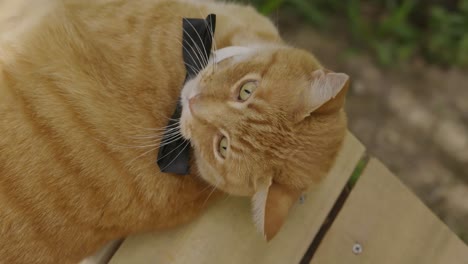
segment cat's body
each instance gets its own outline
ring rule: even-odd
[[[193,219],[209,204],[208,200],[219,194],[198,175],[197,164],[193,162],[191,176],[182,176],[160,173],[155,161],[159,143],[154,137],[166,126],[181,92],[185,76],[181,45],[182,17],[204,18],[209,12],[217,14],[216,44],[218,49],[226,46],[281,42],[276,30],[270,22],[249,8],[203,1],[109,0],[65,0],[61,1],[38,1],[49,5],[30,6],[25,0],[18,15],[9,16],[3,8],[0,17],[0,122],[0,263],[76,263],[109,241],[136,232],[169,228]],[[344,133],[344,118],[340,115],[339,129],[323,171],[329,168]],[[6,0],[0,2],[0,7],[8,5]],[[12,25],[23,25],[16,30]]]

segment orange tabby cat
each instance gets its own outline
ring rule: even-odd
[[[121,0],[65,0],[59,1],[37,0],[1,0],[0,8],[0,263],[76,263],[109,241],[137,232],[170,228],[195,218],[219,192],[215,188],[230,194],[252,197],[255,222],[267,239],[271,239],[279,229],[289,209],[303,191],[323,178],[333,162],[345,134],[346,120],[342,108],[348,81],[348,75],[326,71],[311,54],[288,46],[283,43],[271,22],[249,7],[205,1]],[[183,87],[185,72],[181,46],[182,17],[203,18],[210,13],[218,15],[214,46],[218,49],[208,66]],[[162,134],[181,93],[183,109],[180,125],[181,134],[191,141],[194,156],[189,177],[161,173],[155,162]]]

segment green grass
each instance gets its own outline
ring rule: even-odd
[[[371,52],[379,63],[384,66],[390,66],[409,61],[416,56],[424,57],[428,62],[444,66],[468,67],[468,0],[448,1],[424,0],[370,0],[364,1],[354,0],[244,0],[242,2],[249,2],[256,6],[261,12],[267,15],[279,9],[293,9],[296,14],[304,17],[306,21],[325,31],[329,31],[337,27],[347,34],[354,49],[360,51]]]
[[[365,155],[360,159],[360,160],[356,166],[350,177],[348,181],[348,186],[352,189],[355,185],[360,177],[366,166],[369,160],[369,156]]]

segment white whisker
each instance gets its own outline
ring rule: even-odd
[[[176,122],[173,124],[168,125],[164,127],[156,128],[147,128],[139,126],[135,124],[129,123],[131,122],[125,121],[125,122],[130,125],[137,129],[152,131],[163,131],[167,129],[167,128],[171,128],[179,125],[179,120],[172,120]]]
[[[165,138],[161,137],[163,138],[158,138],[152,139],[150,140],[146,139],[146,144],[152,144],[151,146],[157,145],[159,141],[160,143],[161,142],[161,146],[162,145],[166,144],[165,143],[170,141],[174,139],[177,140],[177,139],[182,137],[183,136],[179,133],[174,133],[166,138],[164,142],[163,140],[162,143],[161,140]],[[143,142],[138,142],[141,144],[143,144]]]
[[[158,148],[156,147],[155,147],[151,149],[147,151],[146,151],[140,155],[136,157],[129,162],[128,161],[127,166],[129,166],[135,161],[139,158],[146,155],[151,152],[156,150]]]
[[[167,156],[171,153],[175,151],[176,150],[185,143],[188,143],[184,141],[175,148],[163,156],[157,159],[159,160],[156,161],[159,161],[166,157]]]
[[[177,136],[179,137],[173,138],[172,139],[165,142],[162,142],[160,145],[160,147],[162,147],[170,144],[177,141],[183,137],[181,136]]]
[[[212,50],[211,54],[213,55],[213,61],[212,59],[213,65],[213,74],[216,70],[216,66],[217,66],[215,62],[216,60],[216,56],[217,46],[216,41],[214,35],[214,33],[211,27],[209,27],[208,23],[205,23],[206,28],[208,29],[211,36],[212,42]],[[199,12],[202,17],[203,15],[201,11],[200,7],[198,7]]]
[[[198,74],[200,70],[193,66],[189,64],[184,62],[184,64],[188,67],[194,72],[197,74]]]
[[[192,42],[193,45],[190,45],[190,46],[194,52],[197,57],[200,64],[201,65],[207,65],[208,63],[207,59],[203,55],[204,52],[206,57],[206,51],[203,52],[199,45],[198,45],[192,37],[193,36],[189,35],[185,29],[182,30],[186,33],[187,33],[188,37],[192,40],[193,44]],[[193,29],[194,28],[192,24],[187,19],[187,21]],[[197,31],[194,29],[199,37],[200,41],[201,39],[201,38]],[[203,41],[202,42],[201,44],[204,49],[205,47]],[[196,50],[192,47],[195,46]],[[185,41],[188,43],[189,42],[183,39]],[[197,50],[198,52],[195,51]]]
[[[139,135],[127,136],[128,138],[135,139],[152,139],[160,137],[161,138],[165,136],[170,135],[176,133],[180,133],[180,129],[179,127],[175,127],[164,131],[158,131],[157,133],[153,133],[144,135]]]
[[[182,44],[183,43],[179,41],[182,46],[183,49],[187,52],[190,57],[194,62],[198,61],[200,62],[197,55],[197,60],[193,57],[189,50]],[[193,68],[191,69],[195,69],[195,72],[198,74],[202,69],[199,67],[195,65],[190,65]],[[183,39],[184,42],[188,43],[187,41]],[[190,64],[188,64],[184,62],[187,66],[188,65]],[[195,49],[194,51],[192,47],[192,49],[195,53]]]
[[[180,156],[190,143],[191,142],[187,142],[185,146],[178,154],[174,159],[163,168],[160,170],[162,171],[166,169],[168,167]]]
[[[203,63],[201,58],[200,58],[199,54],[187,40],[183,39],[182,38],[183,42],[188,43],[190,47],[195,55],[196,59],[191,55],[193,54],[189,52],[186,47],[182,44],[183,49],[187,52],[194,62],[197,62],[198,60],[199,65],[197,65],[196,69],[197,69],[196,73],[198,74],[203,68],[202,67]],[[196,43],[192,43],[197,47],[198,49],[198,45]],[[186,32],[184,28],[183,30],[185,32]],[[191,65],[194,66],[195,68],[195,65]]]
[[[206,203],[209,199],[216,189],[218,185],[218,183],[216,183],[212,188],[212,190],[205,200],[202,205],[202,207],[204,207]]]
[[[202,49],[199,46],[189,34],[186,34],[189,36],[193,43],[196,47],[199,52],[200,57],[204,60],[199,62],[203,62],[204,66],[208,64],[207,57],[208,59],[208,55],[206,51],[206,47],[204,45],[203,40],[198,32],[193,25],[189,20],[185,19],[195,31],[200,41],[203,48],[203,52],[206,57],[204,57],[202,53]],[[186,32],[184,28],[184,32]]]
[[[164,130],[168,128],[172,128],[179,125],[179,119],[175,119],[177,120],[170,120],[174,122],[174,123],[166,125],[166,126],[158,128],[141,128],[144,129],[153,131]]]

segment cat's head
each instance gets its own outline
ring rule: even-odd
[[[183,111],[180,124],[183,136],[191,141],[199,174],[204,180],[229,194],[251,196],[255,223],[267,239],[271,239],[280,228],[290,208],[307,188],[319,182],[326,174],[332,165],[346,132],[346,123],[343,106],[349,78],[346,74],[331,72],[322,68],[319,62],[309,53],[298,49],[281,47],[260,48],[245,48],[220,51],[214,58],[215,63],[211,64],[185,85],[182,92]]]

